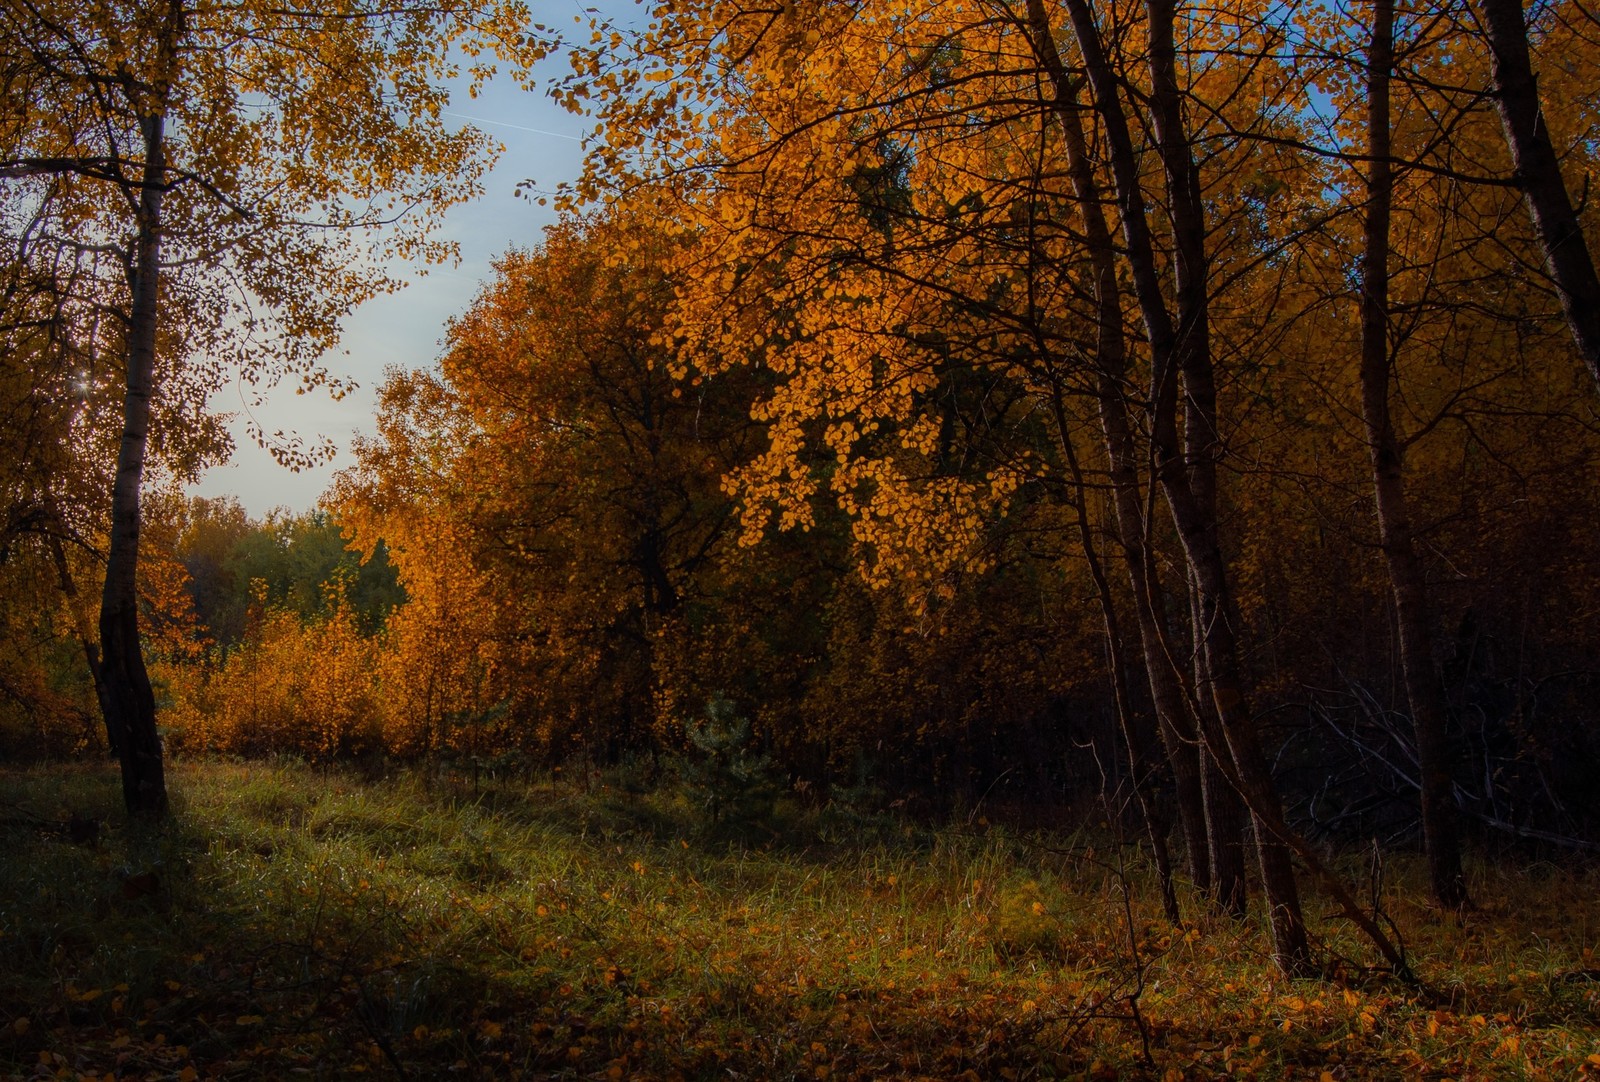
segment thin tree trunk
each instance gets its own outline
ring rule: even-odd
[[[1165,596],[1145,536],[1145,512],[1133,456],[1133,439],[1120,392],[1114,381],[1102,375],[1098,398],[1102,425],[1111,462],[1112,486],[1125,562],[1133,590],[1141,644],[1162,738],[1172,766],[1190,877],[1196,888],[1217,899],[1218,867],[1211,853],[1222,825],[1208,813],[1204,772],[1207,767],[1197,722],[1190,708],[1190,697],[1166,647],[1163,633],[1168,617]],[[1234,830],[1235,848],[1240,834]]]
[[[1467,903],[1448,757],[1444,685],[1434,660],[1425,580],[1416,549],[1405,487],[1402,451],[1393,428],[1389,398],[1391,363],[1388,329],[1390,232],[1393,195],[1390,126],[1390,90],[1393,61],[1394,0],[1375,0],[1373,33],[1368,59],[1368,169],[1365,244],[1361,265],[1362,405],[1372,471],[1380,537],[1396,607],[1402,672],[1414,727],[1420,771],[1422,826],[1433,894],[1440,904],[1454,908]]]
[[[1119,529],[1123,538],[1135,537],[1133,544],[1124,543],[1124,556],[1134,591],[1141,644],[1162,738],[1172,766],[1190,879],[1198,890],[1215,898],[1215,865],[1211,856],[1211,839],[1215,831],[1207,813],[1203,776],[1204,762],[1198,728],[1189,706],[1190,698],[1164,647],[1162,629],[1167,622],[1166,594],[1159,584],[1142,531],[1142,507],[1135,481],[1134,486],[1120,486],[1113,476],[1114,498],[1118,505]]]
[[[53,507],[49,512],[51,519],[51,528],[47,535],[57,574],[59,586],[71,610],[75,628],[103,717],[108,723],[106,727],[109,753],[114,756],[120,755],[117,739],[108,722],[112,713],[100,658],[100,646],[96,639],[93,627],[80,604],[80,596],[59,531],[63,528],[63,520]]]
[[[1190,879],[1199,890],[1210,892],[1212,877],[1201,783],[1198,735],[1181,682],[1164,647],[1159,629],[1166,620],[1164,598],[1149,554],[1132,428],[1127,418],[1122,385],[1127,365],[1121,294],[1116,275],[1115,250],[1079,121],[1077,96],[1053,41],[1049,20],[1040,0],[1028,4],[1030,39],[1054,90],[1054,108],[1064,136],[1069,170],[1094,269],[1097,312],[1096,396],[1111,478],[1118,536],[1133,589],[1140,642],[1160,734],[1173,775]]]
[[[1163,164],[1175,244],[1175,304],[1177,316],[1174,349],[1183,384],[1183,451],[1189,489],[1196,507],[1214,535],[1217,518],[1216,462],[1220,452],[1216,415],[1216,395],[1209,335],[1208,259],[1205,250],[1205,217],[1198,172],[1192,161],[1181,106],[1181,93],[1177,79],[1174,31],[1175,8],[1171,0],[1151,0],[1147,5],[1153,114],[1159,156]],[[1216,898],[1224,911],[1242,916],[1247,904],[1244,843],[1245,811],[1214,762],[1203,762],[1202,781],[1209,825]],[[1215,698],[1215,683],[1197,577],[1190,577],[1196,684],[1202,691],[1199,712],[1202,732],[1212,747],[1225,747],[1225,735],[1208,706]]]
[[[1084,554],[1102,611],[1108,660],[1118,717],[1124,737],[1134,791],[1142,813],[1155,862],[1165,915],[1172,924],[1181,925],[1181,913],[1173,881],[1171,860],[1167,840],[1169,825],[1159,806],[1156,780],[1161,764],[1155,759],[1132,707],[1124,651],[1123,638],[1112,592],[1096,545],[1087,512],[1084,480],[1072,442],[1059,382],[1052,384],[1052,404],[1060,443],[1071,472],[1073,499]]]
[[[161,744],[156,726],[154,696],[143,656],[139,630],[137,587],[141,518],[141,489],[154,387],[159,309],[159,275],[162,233],[162,206],[166,185],[165,109],[183,17],[182,3],[170,0],[157,49],[158,84],[129,91],[142,131],[144,150],[136,213],[137,231],[130,269],[131,312],[128,328],[123,430],[112,494],[111,530],[100,618],[101,659],[107,727],[119,749],[125,804],[129,812],[162,818],[168,809]]]
[[[1494,76],[1494,93],[1506,139],[1539,244],[1578,350],[1594,381],[1600,385],[1600,283],[1581,223],[1562,177],[1562,169],[1539,99],[1539,87],[1528,48],[1528,23],[1523,17],[1522,0],[1477,0],[1488,39]]]
[[[115,736],[121,763],[125,804],[129,812],[161,817],[168,811],[162,756],[155,718],[154,697],[143,657],[139,633],[137,583],[141,519],[140,496],[153,389],[156,346],[161,204],[165,180],[163,116],[143,117],[145,156],[132,283],[132,314],[128,338],[124,425],[112,495],[112,523],[100,620],[102,664],[106,689],[107,727]]]
[[[1196,619],[1200,622],[1205,667],[1211,681],[1210,706],[1214,704],[1221,734],[1207,733],[1207,746],[1219,769],[1229,776],[1250,814],[1258,865],[1272,933],[1275,958],[1285,973],[1307,975],[1312,969],[1307,929],[1304,924],[1290,849],[1285,840],[1267,824],[1283,822],[1282,808],[1254,722],[1245,700],[1224,561],[1214,535],[1214,524],[1199,519],[1169,467],[1162,483],[1179,521],[1179,530],[1196,577]],[[1213,861],[1225,852],[1219,847],[1213,850]],[[1220,735],[1225,744],[1220,747],[1215,735]]]
[[[1497,105],[1516,172],[1546,264],[1557,291],[1570,331],[1592,378],[1600,385],[1600,280],[1580,222],[1563,181],[1560,162],[1544,117],[1530,55],[1527,27],[1521,0],[1478,0],[1481,19],[1490,47]]]
[[[1247,913],[1248,899],[1246,837],[1248,817],[1237,791],[1228,779],[1216,754],[1202,754],[1200,758],[1200,781],[1206,819],[1214,901],[1221,911],[1235,917],[1242,917]],[[1205,659],[1205,644],[1199,592],[1191,573],[1188,594],[1190,616],[1195,713],[1203,747],[1225,749],[1228,743],[1215,707],[1215,691]]]
[[[1262,821],[1281,821],[1281,807],[1244,695],[1226,566],[1219,540],[1214,512],[1195,492],[1177,432],[1177,382],[1180,368],[1187,380],[1209,376],[1210,358],[1191,340],[1180,349],[1178,329],[1192,330],[1196,315],[1175,326],[1162,289],[1138,173],[1138,158],[1119,96],[1119,82],[1104,53],[1097,26],[1086,0],[1066,0],[1098,112],[1104,122],[1132,277],[1152,356],[1151,437],[1155,471],[1174,518],[1198,593],[1204,660],[1227,747],[1206,741],[1211,755],[1231,758],[1233,778],[1251,812],[1276,961],[1286,973],[1301,974],[1311,970],[1310,951],[1289,849]],[[1174,227],[1182,246],[1195,224],[1177,219],[1200,212],[1172,181],[1173,165],[1167,163]],[[1200,295],[1179,297],[1205,308],[1203,265],[1186,272],[1200,276]],[[1152,53],[1161,49],[1160,28],[1152,26]],[[1167,139],[1181,142],[1180,133],[1168,132]]]

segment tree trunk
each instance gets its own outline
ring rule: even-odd
[[[1275,959],[1284,972],[1303,975],[1312,967],[1290,851],[1266,824],[1281,822],[1281,808],[1244,694],[1226,565],[1219,542],[1215,513],[1206,492],[1195,493],[1187,454],[1179,446],[1176,415],[1179,370],[1192,394],[1203,394],[1211,362],[1201,334],[1206,303],[1203,261],[1189,264],[1179,288],[1179,300],[1201,311],[1182,310],[1176,327],[1163,292],[1139,177],[1139,162],[1120,98],[1120,82],[1106,58],[1096,22],[1086,0],[1067,0],[1066,4],[1081,50],[1096,109],[1104,124],[1135,293],[1143,318],[1152,358],[1151,435],[1154,469],[1175,520],[1197,591],[1204,662],[1226,747],[1206,741],[1210,754],[1230,759],[1231,775],[1252,815],[1258,860],[1269,911]],[[1203,207],[1196,205],[1190,176],[1176,168],[1173,153],[1189,154],[1182,130],[1173,131],[1169,122],[1158,135],[1168,176],[1170,210],[1180,248],[1191,247],[1198,227],[1203,241]],[[1171,8],[1165,9],[1166,25],[1159,27],[1161,8],[1151,6],[1152,64],[1161,65],[1162,34],[1170,41]],[[1215,430],[1214,415],[1195,418],[1189,420]],[[1158,120],[1177,105],[1155,104]],[[1155,80],[1158,97],[1167,76]],[[1190,336],[1180,342],[1179,330]]]
[[[1215,898],[1215,866],[1211,856],[1211,839],[1215,830],[1207,814],[1203,776],[1204,762],[1197,724],[1189,708],[1190,699],[1165,646],[1163,631],[1167,618],[1165,595],[1158,582],[1142,534],[1133,534],[1143,514],[1128,523],[1126,503],[1132,503],[1136,512],[1141,510],[1138,491],[1124,492],[1113,477],[1123,537],[1137,536],[1136,546],[1123,545],[1128,573],[1133,581],[1140,638],[1160,731],[1171,764],[1186,849],[1186,861],[1191,881],[1198,890]]]
[[[1393,60],[1394,0],[1376,0],[1372,38],[1368,59],[1368,175],[1364,249],[1361,266],[1362,406],[1373,478],[1378,525],[1396,609],[1402,672],[1415,732],[1421,784],[1421,811],[1425,848],[1434,896],[1443,906],[1458,908],[1468,901],[1461,865],[1457,820],[1448,765],[1445,695],[1441,676],[1435,664],[1424,574],[1415,546],[1404,479],[1402,451],[1393,427],[1389,399],[1391,364],[1388,328],[1390,235],[1393,194],[1390,127],[1390,89]]]
[[[1201,891],[1210,891],[1212,879],[1201,783],[1198,735],[1182,685],[1161,635],[1166,618],[1163,594],[1149,554],[1134,439],[1122,395],[1127,362],[1120,287],[1117,280],[1115,249],[1080,124],[1076,94],[1055,46],[1049,21],[1041,0],[1031,0],[1028,6],[1030,40],[1054,90],[1054,109],[1063,131],[1069,171],[1094,270],[1097,331],[1095,366],[1096,396],[1111,480],[1118,536],[1134,595],[1141,647],[1162,743],[1173,775],[1190,879]]]
[[[1217,518],[1216,463],[1220,453],[1216,416],[1216,395],[1209,336],[1208,261],[1205,250],[1205,215],[1198,175],[1188,145],[1177,76],[1173,0],[1150,0],[1147,6],[1154,129],[1165,178],[1175,245],[1175,363],[1183,379],[1183,451],[1188,487],[1196,508],[1214,532]],[[1213,761],[1202,763],[1202,782],[1208,817],[1215,896],[1223,911],[1242,916],[1247,904],[1244,843],[1245,814],[1237,796]],[[1201,730],[1209,747],[1225,747],[1220,717],[1209,708],[1216,692],[1203,621],[1198,577],[1190,575],[1191,607]]]
[[[51,519],[51,528],[47,535],[58,578],[59,587],[67,600],[80,644],[106,727],[109,753],[114,757],[120,754],[116,736],[109,723],[114,709],[111,705],[100,659],[100,646],[95,637],[92,625],[80,604],[80,597],[76,582],[72,574],[60,531],[64,529],[64,521],[53,506],[49,511]]]
[[[1205,669],[1211,680],[1210,706],[1214,704],[1221,734],[1207,733],[1207,747],[1249,810],[1258,865],[1272,933],[1275,960],[1286,973],[1306,976],[1312,969],[1308,935],[1302,915],[1290,848],[1272,825],[1282,823],[1282,806],[1244,694],[1235,626],[1223,557],[1215,538],[1215,524],[1198,518],[1180,481],[1174,479],[1171,459],[1163,481],[1196,581],[1197,609]]]
[[[144,157],[137,216],[137,234],[130,276],[132,300],[127,347],[124,425],[112,495],[112,522],[100,619],[101,656],[107,728],[118,749],[127,811],[161,818],[168,810],[161,746],[155,720],[154,697],[143,657],[139,631],[137,585],[141,517],[140,496],[154,383],[158,317],[161,213],[165,182],[164,116],[160,111],[140,116],[144,142]]]
[[[1518,181],[1524,194],[1535,232],[1573,337],[1592,378],[1600,385],[1600,282],[1580,222],[1563,181],[1559,160],[1542,112],[1535,75],[1532,70],[1526,23],[1521,0],[1479,0],[1480,17],[1490,45],[1496,101]]]
[[[1216,754],[1201,754],[1200,759],[1200,782],[1206,820],[1210,862],[1212,869],[1212,898],[1221,911],[1237,918],[1246,915],[1248,902],[1246,837],[1247,815],[1237,791],[1226,775]],[[1194,703],[1198,730],[1203,748],[1225,749],[1228,745],[1215,707],[1214,687],[1205,658],[1205,643],[1199,593],[1191,574],[1188,597],[1192,640]]]
[[[1173,773],[1190,877],[1196,888],[1217,899],[1218,866],[1212,856],[1220,824],[1209,814],[1199,727],[1190,707],[1190,699],[1164,637],[1168,617],[1166,601],[1145,535],[1145,513],[1133,457],[1133,439],[1117,381],[1101,375],[1099,397],[1102,427],[1111,461],[1111,479],[1125,563],[1133,587],[1140,639],[1160,730]],[[1235,848],[1240,832],[1233,832]]]
[[[1157,793],[1161,763],[1154,756],[1131,703],[1122,634],[1111,588],[1095,543],[1085,501],[1086,486],[1073,445],[1059,381],[1052,384],[1052,403],[1060,443],[1071,473],[1073,500],[1082,547],[1102,612],[1109,671],[1111,675],[1119,723],[1123,733],[1133,788],[1146,826],[1159,883],[1165,916],[1173,925],[1181,925],[1181,913],[1173,881],[1171,860],[1167,840],[1169,824],[1161,808]]]

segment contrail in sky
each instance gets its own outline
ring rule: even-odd
[[[577,136],[505,122],[475,117],[447,110],[441,110],[442,114],[477,123],[511,128],[516,130],[582,142],[582,138]]]

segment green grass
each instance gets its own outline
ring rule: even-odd
[[[1327,956],[1346,959],[1325,980],[1290,982],[1271,970],[1258,927],[1205,916],[1196,898],[1185,898],[1192,926],[1167,927],[1137,854],[1102,837],[1018,836],[997,828],[929,831],[879,818],[788,810],[742,845],[707,829],[699,810],[678,792],[410,777],[373,783],[292,764],[181,763],[171,770],[176,815],[158,830],[127,822],[110,768],[0,771],[0,1023],[0,1076],[89,1078],[492,1077],[581,1078],[1323,1078],[1569,1078],[1600,1073],[1600,874],[1545,865],[1474,869],[1478,911],[1462,919],[1422,904],[1420,869],[1390,867],[1385,902],[1433,995],[1364,972],[1362,946],[1332,918],[1316,920]],[[98,843],[80,846],[35,824],[76,813],[106,820]],[[1313,896],[1313,917],[1333,912]]]

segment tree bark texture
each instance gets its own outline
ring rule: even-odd
[[[1176,65],[1175,6],[1172,0],[1152,0],[1146,5],[1150,51],[1152,121],[1165,180],[1174,241],[1175,363],[1182,380],[1183,452],[1189,490],[1199,515],[1215,531],[1217,518],[1216,466],[1220,451],[1209,319],[1209,263],[1205,250],[1205,213],[1198,174],[1190,150]],[[1234,791],[1213,761],[1203,763],[1202,781],[1212,844],[1211,856],[1217,901],[1225,911],[1242,916],[1247,899],[1243,845],[1245,814]],[[1199,712],[1202,731],[1213,746],[1224,747],[1225,735],[1210,707],[1216,689],[1209,656],[1197,578],[1191,577],[1191,616],[1195,633],[1196,685],[1202,689]]]

